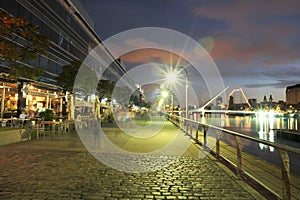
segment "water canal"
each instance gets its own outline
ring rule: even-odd
[[[248,116],[235,116],[223,114],[207,114],[203,117],[195,113],[194,118],[198,121],[203,122],[241,133],[250,136],[264,140],[297,148],[300,148],[300,141],[295,139],[280,138],[277,135],[276,129],[281,129],[296,130],[300,132],[300,118],[294,117],[284,116],[277,116],[269,114],[254,115]],[[250,153],[262,159],[270,162],[278,166],[281,166],[279,154],[273,147],[263,144],[246,140],[242,140],[243,146],[243,151]],[[300,156],[289,154],[290,161],[291,167],[291,172],[300,175],[299,169],[300,165]],[[222,136],[222,141],[223,141],[231,145],[235,146],[235,141],[233,137],[227,134],[223,133]]]

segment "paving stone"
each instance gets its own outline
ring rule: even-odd
[[[18,144],[2,146],[0,148],[0,199],[116,199],[120,200],[133,199],[244,199],[255,199],[251,194],[251,192],[241,187],[237,179],[217,165],[214,161],[207,157],[203,158],[195,158],[185,157],[175,158],[171,156],[158,157],[151,157],[154,161],[153,165],[158,165],[163,158],[174,160],[171,164],[164,168],[147,173],[129,173],[116,170],[109,167],[100,162],[96,159],[83,147],[81,142],[75,134],[61,136],[36,140]],[[106,156],[112,156],[108,152]]]

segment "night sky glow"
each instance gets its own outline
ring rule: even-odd
[[[263,100],[263,96],[272,95],[274,100],[285,100],[285,90],[287,86],[300,83],[300,1],[293,0],[289,1],[275,0],[266,1],[254,0],[250,1],[228,0],[213,1],[195,0],[153,0],[149,1],[131,0],[82,0],[83,5],[96,23],[96,31],[102,40],[126,30],[142,27],[160,27],[175,30],[185,34],[197,41],[202,45],[213,59],[222,75],[225,85],[231,86],[229,90],[237,88],[243,88],[248,98],[256,98],[259,102]],[[159,60],[163,63],[170,62],[170,55],[149,49],[141,51],[133,52],[122,57],[123,61],[128,68],[141,64]],[[138,43],[148,42],[140,39],[127,42]]]

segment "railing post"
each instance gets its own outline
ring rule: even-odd
[[[187,135],[188,131],[188,122],[189,121],[185,120],[185,130],[186,128],[185,132]]]
[[[179,126],[182,131],[184,130],[184,119],[179,119],[180,121],[179,122]]]
[[[217,130],[216,131],[216,154],[218,158],[220,155],[220,145],[221,131]]]
[[[278,150],[280,154],[282,166],[282,172],[283,190],[283,199],[291,200],[291,195],[290,178],[290,166],[289,157],[286,151],[280,150]]]
[[[205,150],[207,147],[207,127],[205,126],[203,126],[203,144]]]
[[[196,128],[196,132],[195,135],[196,133],[195,139],[198,144],[199,142],[198,138],[199,124],[195,127],[198,127]]]
[[[235,135],[234,136],[237,146],[237,174],[238,178],[241,178],[242,166],[242,147],[241,138]]]
[[[193,124],[194,123],[190,122],[190,136],[192,139],[192,134]]]

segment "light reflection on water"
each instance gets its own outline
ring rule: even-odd
[[[261,114],[249,116],[235,116],[223,114],[206,114],[205,117],[198,114],[194,114],[194,119],[198,121],[210,124],[221,127],[254,137],[264,140],[277,143],[294,146],[300,148],[300,143],[298,142],[285,139],[281,139],[276,137],[276,130],[279,129],[300,130],[297,128],[300,127],[300,122],[299,118],[287,117],[278,117],[273,115]],[[261,150],[269,149],[270,151],[274,151],[274,148],[270,148],[266,145],[262,144],[258,144]]]
[[[300,130],[300,119],[298,118],[287,117],[262,114],[261,115],[243,116],[234,116],[223,114],[206,114],[205,117],[195,114],[193,119],[198,121],[203,122],[231,130],[250,136],[264,140],[297,148],[300,148],[300,142],[289,139],[279,138],[276,135],[276,129]],[[250,153],[262,159],[273,163],[280,167],[280,157],[277,151],[271,146],[244,139],[242,139],[242,144],[243,151]],[[289,154],[290,162],[294,164],[291,166],[291,170],[300,175],[300,172],[296,169],[300,164],[300,160],[299,156],[293,154]],[[223,133],[221,139],[225,142],[236,147],[234,138],[230,134]]]

